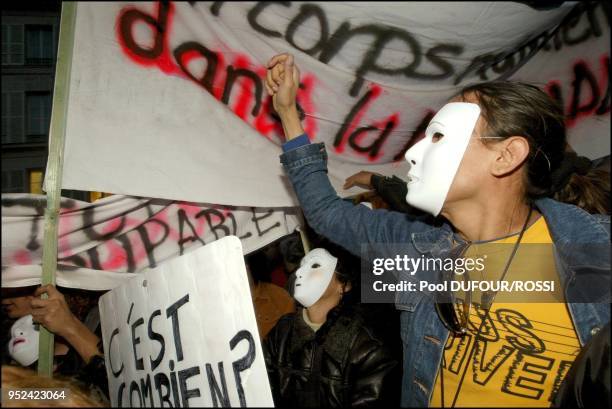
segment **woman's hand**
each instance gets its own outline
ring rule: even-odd
[[[287,141],[305,133],[301,125],[296,104],[296,99],[300,81],[300,73],[298,67],[295,65],[293,56],[287,53],[283,53],[275,56],[268,62],[266,78],[264,84],[268,93],[272,96],[273,106],[281,119]]]
[[[343,188],[348,189],[354,186],[357,186],[366,189],[372,189],[372,183],[371,181],[372,177],[376,173],[365,171],[361,171],[351,176],[346,179]]]
[[[49,331],[64,338],[77,352],[87,364],[94,355],[103,355],[98,349],[99,338],[71,312],[68,305],[65,300],[64,296],[52,285],[46,285],[38,288],[35,293],[35,298],[45,293],[49,296],[47,299],[34,298],[31,302],[33,321],[41,324]]]
[[[69,332],[73,330],[78,320],[71,312],[67,304],[63,295],[52,285],[46,285],[38,288],[35,292],[34,297],[31,302],[33,321],[41,324],[51,332],[64,337]],[[47,299],[38,298],[45,293],[49,296]]]
[[[274,108],[277,112],[281,116],[291,110],[296,108],[296,98],[300,80],[299,68],[295,65],[293,56],[287,53],[283,53],[275,56],[267,63],[267,74],[265,84],[267,91],[273,98],[273,104]]]

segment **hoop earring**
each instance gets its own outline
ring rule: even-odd
[[[552,171],[551,167],[551,163],[547,155],[542,151],[540,147],[538,147],[535,153],[534,154],[534,160],[538,153],[540,153],[543,155],[547,162],[549,171],[550,172]]]

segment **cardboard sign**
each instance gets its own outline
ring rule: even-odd
[[[107,373],[112,406],[151,407],[274,406],[258,333],[240,241],[237,237],[231,236],[214,242],[184,256],[175,258],[154,269],[138,275],[125,284],[102,296],[99,302]]]

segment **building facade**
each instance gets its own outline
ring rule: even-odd
[[[2,193],[42,193],[42,186],[48,153],[49,129],[51,115],[61,7],[61,1],[44,1],[22,2],[12,1],[3,3],[1,22],[2,55],[1,78],[1,105],[2,109],[1,128],[2,156]],[[83,200],[90,200],[89,192],[63,190],[62,196]]]

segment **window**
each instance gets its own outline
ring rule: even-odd
[[[24,140],[24,92],[2,92],[2,127],[2,144],[15,143],[22,143]]]
[[[43,169],[31,169],[28,171],[29,181],[29,193],[38,194],[44,194],[42,189],[44,173],[43,175]]]
[[[111,196],[113,195],[111,193],[99,192],[89,192],[89,202],[94,202],[100,199]]]
[[[26,93],[27,123],[26,134],[29,140],[33,140],[42,139],[48,135],[50,122],[51,110],[51,92],[38,92],[36,93]]]
[[[1,34],[2,40],[2,65],[24,65],[24,26],[21,24],[2,24]]]
[[[26,190],[24,184],[24,172],[21,170],[15,170],[11,171],[2,171],[2,193],[24,193]]]
[[[26,37],[26,56],[25,60],[27,65],[51,65],[53,62],[53,27],[50,25],[25,25]]]
[[[87,202],[89,197],[89,192],[85,191],[75,190],[66,190],[62,189],[61,192],[61,196],[63,197],[70,198],[81,201]]]

